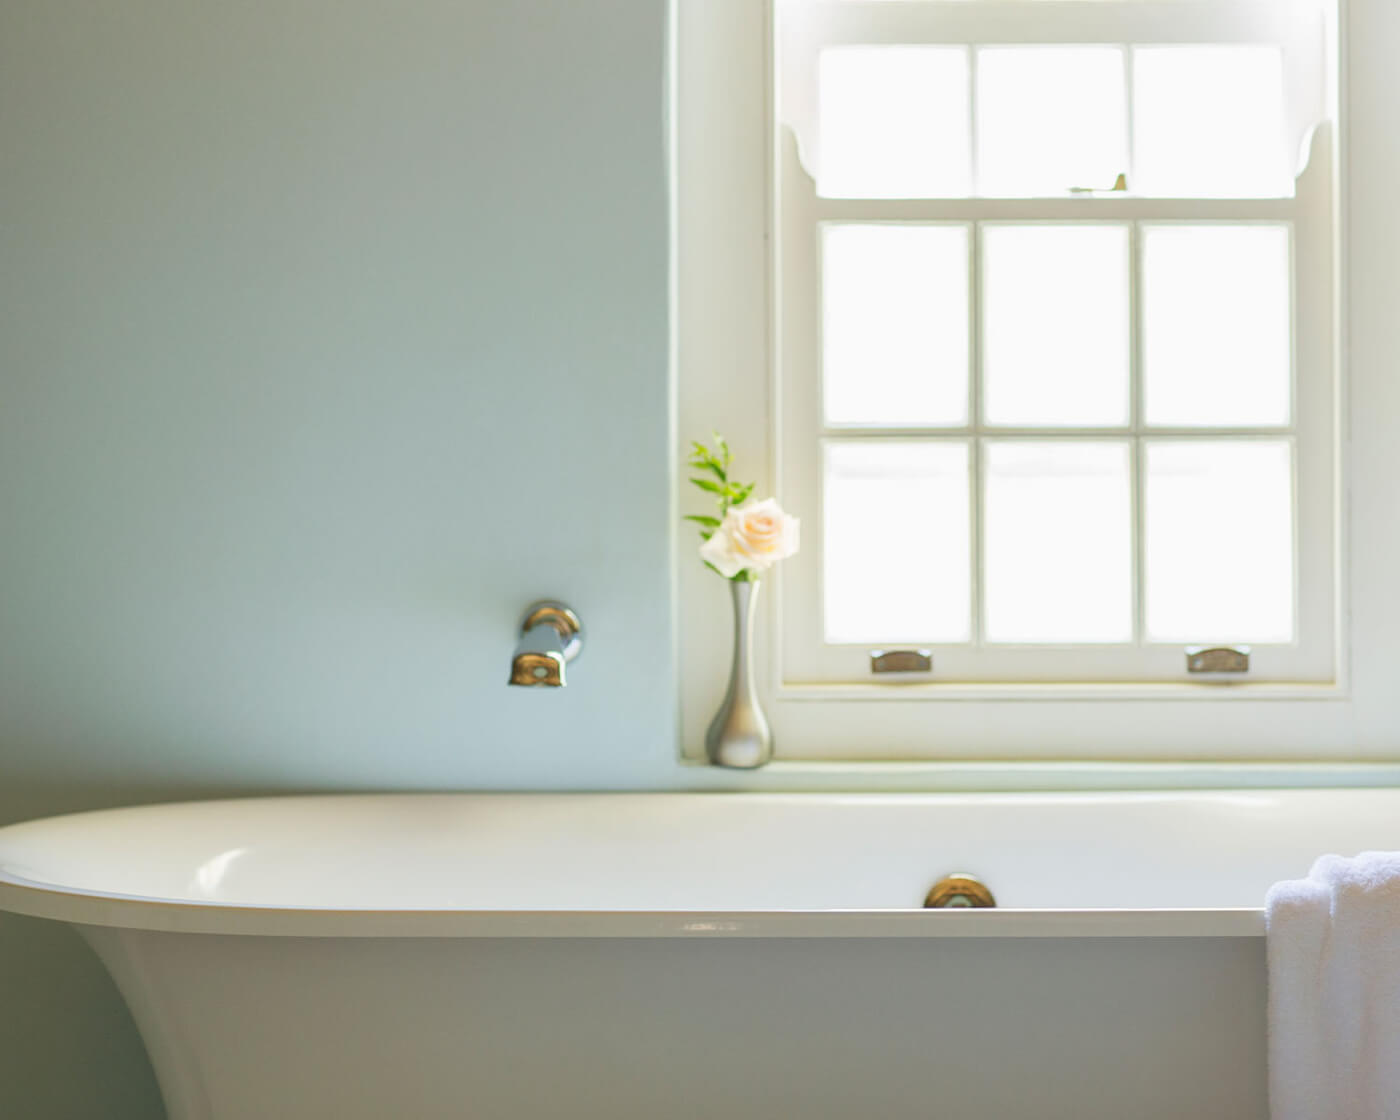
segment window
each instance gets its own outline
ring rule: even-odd
[[[769,582],[760,664],[780,759],[1036,760],[1320,758],[1366,739],[1375,720],[1353,708],[1345,637],[1339,305],[1339,12],[1322,0],[744,0],[678,1],[678,407],[684,439],[720,426],[769,490],[804,519],[804,552]],[[687,563],[680,571],[684,749],[696,757],[731,639],[720,587]],[[1188,648],[1249,646],[1249,673],[1205,678],[1187,671]],[[873,674],[872,650],[929,650],[932,673]],[[1378,482],[1360,495],[1366,509],[1390,508]],[[1386,368],[1378,359],[1367,380],[1381,400]]]
[[[777,6],[774,42],[777,445],[783,497],[807,518],[808,551],[785,571],[779,635],[783,683],[908,687],[872,672],[872,649],[917,648],[932,653],[931,693],[955,684],[1175,683],[1197,692],[1222,680],[1188,671],[1188,649],[1249,646],[1249,682],[1332,682],[1336,673],[1333,224],[1324,23],[1320,9],[1299,4],[913,0],[790,0]]]

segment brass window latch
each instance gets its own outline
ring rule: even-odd
[[[1068,188],[1071,194],[1126,193],[1128,189],[1126,173],[1119,173],[1113,185],[1108,188],[1102,188],[1075,186]]]
[[[1244,674],[1250,671],[1250,646],[1237,646],[1235,647],[1187,647],[1185,651],[1187,671],[1191,674]]]
[[[870,654],[871,672],[878,675],[884,674],[929,673],[934,669],[931,651],[927,649],[911,649],[909,650],[872,650]]]

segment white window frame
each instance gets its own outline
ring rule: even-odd
[[[788,572],[770,580],[759,654],[761,677],[781,759],[798,760],[1294,759],[1391,758],[1400,753],[1400,713],[1387,700],[1400,664],[1387,639],[1400,611],[1386,596],[1391,567],[1400,568],[1400,532],[1380,514],[1394,505],[1393,489],[1379,472],[1352,486],[1349,505],[1374,516],[1325,548],[1340,573],[1331,609],[1342,618],[1348,589],[1377,600],[1355,622],[1349,645],[1338,646],[1330,680],[1322,685],[1284,682],[1203,689],[1175,684],[1112,683],[883,687],[799,683],[782,670],[774,602],[785,598]],[[770,369],[778,341],[769,330],[773,307],[770,95],[771,6],[754,0],[677,0],[675,94],[677,443],[719,427],[731,438],[745,472],[795,507],[776,454],[781,398]],[[723,584],[695,562],[690,532],[677,537],[683,758],[698,759],[705,723],[721,689],[731,637]],[[1400,46],[1400,20],[1376,0],[1343,0],[1336,28],[1351,98],[1368,97],[1370,138],[1382,147],[1362,160],[1380,176],[1361,185],[1373,230],[1395,228],[1381,107],[1398,86],[1384,51]],[[1400,415],[1400,395],[1390,382],[1381,343],[1400,345],[1400,331],[1374,300],[1366,308],[1361,373],[1348,372],[1371,459],[1400,470],[1396,441],[1376,429],[1383,417]],[[1362,247],[1342,238],[1341,251],[1364,255],[1366,281],[1400,280],[1400,269],[1371,241]],[[1343,155],[1358,175],[1345,111],[1339,150],[1315,152],[1309,167],[1333,184]],[[1327,407],[1338,451],[1347,425],[1334,395]],[[1346,34],[1359,8],[1373,35]],[[1357,365],[1357,314],[1348,312],[1353,366]],[[1333,522],[1346,510],[1332,472]],[[1354,268],[1339,270],[1335,291],[1355,281]],[[1114,200],[1129,211],[1144,200]]]
[[[967,47],[1029,43],[1088,44],[1266,43],[1284,45],[1293,121],[1314,122],[1329,114],[1317,94],[1325,85],[1314,64],[1320,32],[1276,0],[1195,5],[1144,2],[1056,4],[1038,0],[953,0],[907,4],[797,0],[795,20],[780,20],[775,54],[784,60],[771,77],[797,126],[779,125],[774,138],[776,349],[774,357],[779,483],[785,502],[806,517],[808,551],[783,572],[778,674],[785,690],[833,685],[878,696],[900,686],[906,697],[949,698],[969,682],[994,682],[1005,693],[1019,684],[1057,683],[1087,685],[1175,682],[1181,699],[1218,686],[1186,673],[1186,645],[1142,642],[1110,645],[994,645],[981,642],[979,450],[989,438],[1128,440],[1133,448],[1134,599],[1142,606],[1143,445],[1146,440],[1282,438],[1293,446],[1295,474],[1294,641],[1253,647],[1246,685],[1335,684],[1339,642],[1335,600],[1335,353],[1332,261],[1334,220],[1329,129],[1295,139],[1312,149],[1293,198],[1193,199],[1100,196],[1050,199],[969,198],[916,200],[821,198],[806,165],[815,161],[816,60],[822,48],[887,43]],[[820,631],[821,451],[827,443],[864,438],[950,441],[969,444],[973,519],[973,640],[963,644],[918,643],[933,654],[935,670],[924,683],[893,686],[869,673],[870,646],[828,644]],[[1295,259],[1293,367],[1293,423],[1283,428],[1170,429],[1145,426],[1139,413],[1142,382],[1136,343],[1141,235],[1145,226],[1184,223],[1278,224],[1289,229]],[[981,231],[991,225],[1039,222],[1128,225],[1132,306],[1132,421],[1124,427],[1015,429],[985,426],[977,412]],[[973,341],[968,426],[918,429],[830,427],[822,422],[820,365],[820,230],[827,224],[874,222],[955,224],[968,229],[970,246],[969,331]]]

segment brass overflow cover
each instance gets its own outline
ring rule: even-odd
[[[954,873],[941,878],[929,891],[924,902],[924,908],[994,908],[997,904],[991,891],[977,877],[964,873]]]

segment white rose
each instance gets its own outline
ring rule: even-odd
[[[746,569],[755,572],[764,571],[778,561],[797,553],[799,546],[799,520],[786,514],[774,499],[730,509],[719,527],[700,549],[701,556],[727,579]]]

